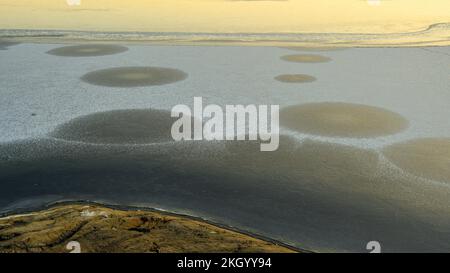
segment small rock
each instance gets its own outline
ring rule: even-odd
[[[93,217],[97,216],[97,213],[94,211],[84,210],[81,212],[81,216],[84,217]]]

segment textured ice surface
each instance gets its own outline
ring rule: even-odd
[[[167,210],[192,214],[266,235],[298,246],[319,250],[366,251],[365,246],[368,240],[380,240],[385,251],[443,251],[449,249],[449,183],[421,178],[394,166],[380,152],[383,147],[418,137],[450,137],[449,113],[449,48],[353,49],[319,53],[331,58],[332,62],[316,64],[291,63],[281,60],[280,56],[293,53],[289,49],[252,47],[129,46],[130,50],[121,54],[99,57],[66,58],[44,54],[58,45],[21,44],[0,52],[0,182],[0,211],[31,207],[53,201],[83,199],[123,204],[159,207]],[[165,143],[146,145],[101,145],[106,133],[120,138],[119,125],[110,121],[99,123],[109,129],[97,131],[91,125],[92,117],[101,117],[93,113],[124,109],[154,109],[169,110],[178,103],[192,105],[194,96],[203,96],[205,104],[279,104],[283,107],[305,103],[330,102],[346,102],[380,107],[399,114],[409,120],[409,128],[396,134],[372,138],[340,138],[312,136],[282,128],[282,136],[278,152],[262,154],[255,143],[243,142],[220,143],[212,142]],[[167,85],[135,88],[117,88],[96,86],[80,81],[81,76],[91,71],[120,66],[151,66],[176,68],[190,74],[186,80]],[[76,126],[63,131],[77,137],[78,128],[91,128],[95,141],[83,138],[64,140],[45,137],[61,124],[72,125]],[[281,74],[306,74],[316,77],[317,81],[306,84],[288,84],[276,81],[274,77]],[[146,132],[137,121],[130,129],[138,139]],[[359,148],[377,148],[372,150],[363,150]]]
[[[66,58],[44,54],[60,45],[22,44],[0,52],[0,142],[44,136],[58,125],[80,116],[100,111],[137,108],[171,109],[175,105],[180,103],[192,105],[194,96],[202,96],[205,104],[279,104],[285,106],[313,102],[343,102],[363,104],[384,108],[400,114],[410,121],[410,127],[402,133],[380,138],[359,139],[319,138],[323,140],[356,145],[362,147],[378,147],[400,141],[421,137],[444,137],[450,135],[450,128],[448,124],[450,93],[450,78],[448,74],[450,48],[396,48],[353,49],[324,52],[319,54],[332,58],[332,62],[317,64],[291,63],[280,60],[280,57],[294,52],[289,49],[261,47],[204,47],[182,46],[129,46],[129,51],[116,55],[97,57]],[[152,66],[176,68],[190,74],[186,80],[168,85],[124,89],[91,85],[80,80],[81,76],[92,71],[119,66]],[[304,73],[316,77],[317,81],[304,85],[290,85],[273,80],[276,75]],[[285,132],[303,138],[302,134],[285,130]]]

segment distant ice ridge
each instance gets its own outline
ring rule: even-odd
[[[25,39],[34,39],[68,41],[125,41],[148,42],[177,43],[237,43],[288,44],[299,44],[312,45],[316,44],[340,46],[392,46],[401,45],[405,46],[424,45],[450,45],[450,23],[438,23],[430,26],[422,30],[412,32],[394,33],[369,34],[365,33],[194,33],[172,32],[102,32],[59,30],[0,30],[0,38]]]

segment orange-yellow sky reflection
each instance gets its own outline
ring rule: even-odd
[[[2,0],[0,4],[0,29],[60,29],[114,31],[155,31],[198,32],[399,32],[420,29],[434,23],[450,22],[450,0],[444,0],[324,0],[290,0],[284,1],[232,0],[82,0],[80,5],[68,5],[78,0]]]

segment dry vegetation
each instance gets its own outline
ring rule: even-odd
[[[233,253],[242,252],[294,252],[287,248],[242,234],[188,218],[146,211],[125,211],[112,209],[95,205],[65,205],[34,213],[0,218],[0,252],[69,252],[65,246],[71,241],[76,241],[80,243],[82,252],[139,252],[162,253],[219,252]]]

